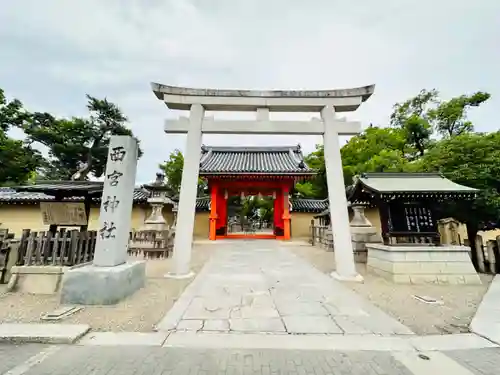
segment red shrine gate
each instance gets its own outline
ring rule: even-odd
[[[210,191],[210,224],[209,239],[214,240],[224,238],[275,238],[289,240],[291,236],[289,193],[294,187],[295,182],[310,179],[316,175],[316,171],[310,168],[305,164],[301,148],[296,146],[240,147],[223,147],[203,146],[200,162],[200,177],[207,181]],[[250,234],[240,233],[231,233],[228,229],[228,197],[242,195],[249,196],[253,195],[272,196],[274,201],[273,233]]]
[[[294,184],[294,179],[289,177],[267,176],[263,179],[258,176],[248,176],[250,177],[233,180],[209,178],[209,187],[211,192],[210,225],[209,239],[213,240],[225,238],[258,238],[265,239],[274,238],[288,240],[290,239],[290,216],[289,193]],[[234,234],[228,233],[227,210],[227,204],[229,196],[236,196],[243,193],[246,196],[255,195],[272,196],[274,200],[273,220],[274,234]]]

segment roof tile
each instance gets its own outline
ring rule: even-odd
[[[321,200],[311,199],[291,199],[292,208],[292,212],[310,212],[314,213],[324,211],[328,206],[328,200],[326,199]],[[196,209],[198,212],[203,211],[208,211],[210,206],[210,197],[206,196],[197,198],[196,205]]]
[[[18,203],[22,202],[33,203],[43,201],[54,201],[54,196],[43,194],[45,193],[31,192],[17,192],[13,189],[5,188],[0,189],[0,202],[9,203]],[[146,202],[150,195],[150,192],[144,189],[140,188],[135,188],[133,198],[134,203],[141,203]],[[84,197],[67,197],[62,199],[64,201],[75,202],[82,201]],[[94,197],[93,200],[95,202],[100,202],[100,197]]]
[[[300,146],[266,147],[214,147],[204,146],[202,149],[202,155],[200,163],[200,175],[220,174],[224,173],[233,174],[265,173],[268,174],[301,174],[312,175],[316,172],[305,164],[303,155]]]

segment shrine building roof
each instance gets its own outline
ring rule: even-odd
[[[62,185],[62,189],[70,189],[69,185],[63,185],[51,184],[50,186],[34,185],[12,188],[0,188],[0,203],[9,204],[32,204],[40,202],[46,202],[55,201],[55,191],[59,196],[59,189]],[[62,201],[67,202],[78,202],[84,200],[84,195],[81,190],[75,189],[77,190],[69,190],[66,194],[62,194]],[[145,189],[137,186],[134,191],[133,198],[134,203],[146,203],[151,193]],[[99,192],[92,190],[94,192],[90,196],[95,203],[100,202],[102,193],[102,182],[96,182],[101,185]]]
[[[202,146],[202,154],[200,162],[200,176],[229,174],[230,175],[248,175],[252,174],[263,175],[304,175],[311,176],[316,174],[316,171],[312,169],[305,163],[303,154],[300,145],[295,146],[279,146],[257,147],[224,147]]]
[[[366,173],[359,176],[355,182],[347,190],[348,199],[352,202],[365,198],[376,196],[388,197],[391,199],[404,197],[419,198],[450,198],[465,199],[473,197],[479,190],[456,183],[450,180],[438,173],[407,173],[385,172],[383,173]]]

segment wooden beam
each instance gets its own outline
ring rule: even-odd
[[[313,119],[309,121],[277,121],[241,120],[215,120],[209,117],[205,117],[202,126],[202,132],[206,134],[254,134],[269,135],[273,134],[308,135],[320,135],[324,134],[324,123],[319,119]],[[189,127],[189,118],[185,117],[180,117],[179,119],[165,120],[165,132],[171,134],[187,134]],[[334,124],[335,129],[339,135],[355,135],[361,133],[361,123],[356,121],[337,120]]]

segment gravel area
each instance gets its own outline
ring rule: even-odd
[[[396,318],[416,333],[422,335],[468,332],[468,327],[478,307],[492,280],[493,275],[480,275],[483,285],[416,285],[396,284],[367,272],[365,264],[357,264],[358,271],[364,278],[364,283],[345,283],[345,285],[355,291],[392,316]],[[334,254],[323,249],[308,245],[302,246],[293,245],[288,249],[307,260],[318,269],[325,273],[330,273],[335,269]],[[419,301],[413,297],[414,295],[431,297],[443,302],[443,305],[429,304]]]
[[[193,279],[185,280],[166,279],[162,276],[169,270],[173,260],[169,259],[147,260],[146,270],[147,278],[145,287],[138,291],[133,295],[116,305],[110,306],[87,306],[72,316],[52,323],[74,323],[89,324],[94,331],[112,331],[116,332],[125,331],[152,332],[153,328],[173,305],[180,295]],[[16,293],[3,293],[0,297],[0,323],[12,323],[47,322],[40,319],[43,314],[51,312],[60,307],[58,295],[51,295],[47,296]],[[195,245],[192,254],[192,270],[198,272],[209,258],[216,247],[208,245]]]

